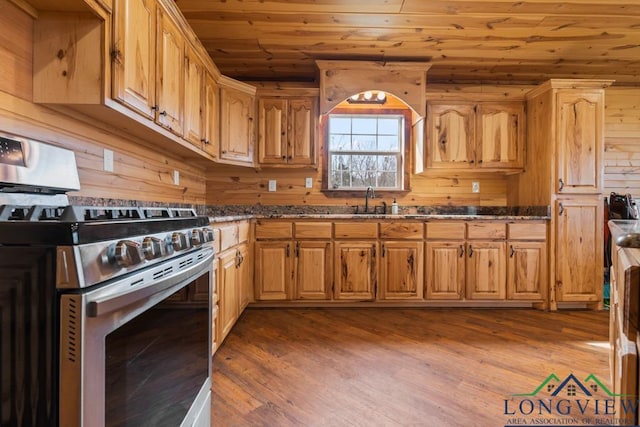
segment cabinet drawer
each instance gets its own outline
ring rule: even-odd
[[[432,222],[426,224],[426,235],[427,239],[465,240],[465,222]]]
[[[351,222],[349,223],[335,223],[334,228],[335,238],[378,238],[378,223],[373,223]]]
[[[228,225],[219,227],[220,241],[220,250],[221,252],[238,244],[238,226],[234,224],[231,225]]]
[[[423,222],[394,222],[392,223],[380,223],[380,237],[383,238],[410,239],[414,239],[419,240],[423,238]]]
[[[506,239],[506,224],[502,223],[479,223],[473,222],[467,224],[467,239]]]
[[[292,222],[267,222],[257,221],[255,229],[256,239],[291,239],[293,234],[292,233]]]
[[[546,240],[546,224],[542,223],[511,223],[507,224],[508,230],[508,238],[511,240]]]
[[[330,239],[331,237],[332,224],[328,222],[295,222],[295,239],[314,238],[321,238]]]

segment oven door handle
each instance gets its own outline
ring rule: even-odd
[[[199,277],[201,272],[212,269],[214,256],[214,250],[209,250],[210,253],[196,262],[173,274],[158,280],[151,280],[148,284],[133,286],[131,279],[103,288],[97,291],[95,297],[87,296],[87,317],[98,317],[116,311],[129,305],[163,291],[177,286],[176,291],[187,285],[196,278]],[[101,295],[105,289],[109,290],[106,295]],[[141,272],[140,275],[149,274],[149,272]],[[120,285],[120,289],[114,287]],[[193,254],[190,256],[197,256]]]

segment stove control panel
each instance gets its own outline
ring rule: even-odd
[[[163,261],[191,250],[196,250],[207,246],[211,246],[214,239],[214,234],[212,229],[208,227],[179,230],[151,235],[131,237],[131,238],[107,242],[97,242],[79,247],[83,273],[85,277],[95,277],[100,281],[142,268],[149,264]]]

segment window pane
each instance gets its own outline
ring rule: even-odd
[[[376,135],[352,135],[352,150],[357,151],[376,151]]]
[[[334,134],[335,133],[351,134],[351,117],[330,117],[329,121],[329,125],[330,133]]]
[[[391,119],[389,118],[380,118],[378,121],[378,133],[382,135],[398,135],[399,131],[399,120],[396,118]]]
[[[381,187],[390,187],[392,188],[397,186],[396,180],[397,176],[395,172],[380,172],[378,176],[378,186]]]
[[[353,124],[353,128],[352,132],[355,134],[370,134],[375,135],[377,131],[376,126],[377,121],[376,118],[356,118],[354,117],[352,122]]]
[[[369,186],[396,189],[401,187],[402,183],[399,167],[402,168],[403,138],[403,116],[376,114],[354,114],[329,116],[329,184],[332,189],[365,188]]]
[[[399,147],[399,141],[397,136],[378,136],[378,150],[383,151],[397,151]]]
[[[378,170],[383,171],[391,171],[395,172],[397,169],[397,158],[394,156],[380,156],[378,159]]]
[[[350,142],[351,136],[347,134],[331,134],[329,138],[330,140],[330,150],[337,151],[350,150]]]

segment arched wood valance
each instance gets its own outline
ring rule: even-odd
[[[369,90],[381,90],[390,93],[404,101],[420,116],[424,117],[426,113],[426,73],[432,64],[423,62],[384,62],[362,61],[317,60],[316,64],[320,70],[320,108],[321,114],[327,114],[331,109],[351,95]]]

